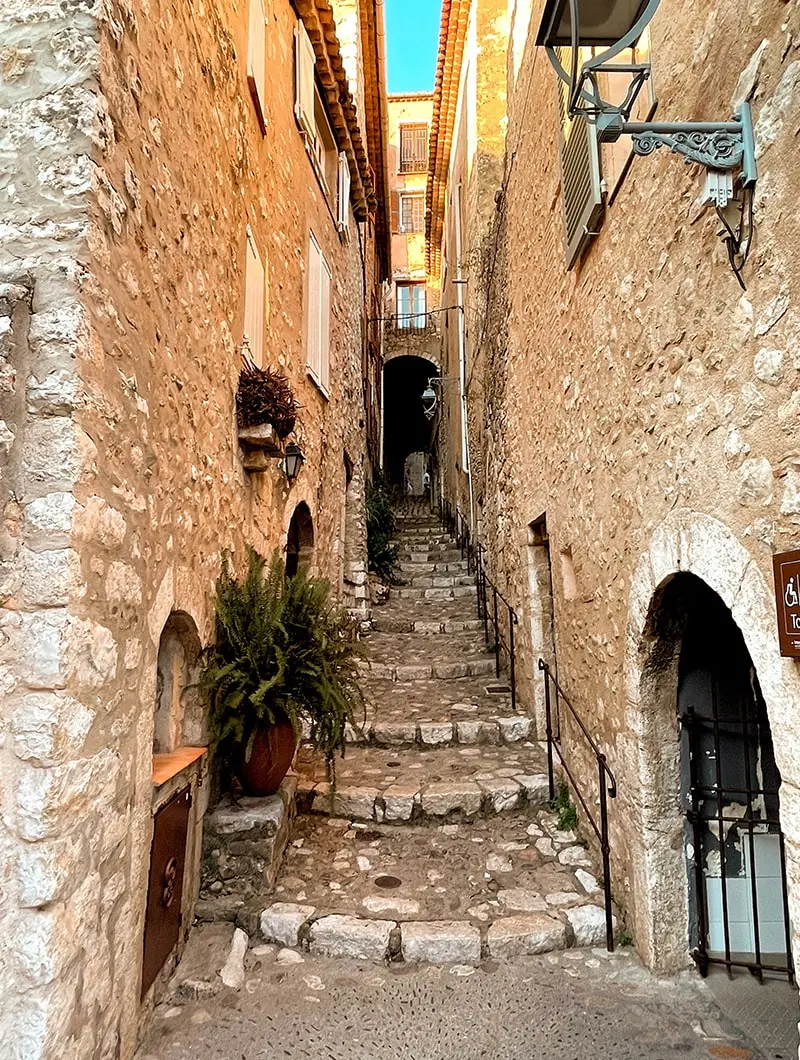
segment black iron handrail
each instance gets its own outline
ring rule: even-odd
[[[607,763],[606,757],[567,698],[547,663],[539,658],[538,669],[543,672],[545,680],[545,696],[548,776],[551,801],[556,797],[553,755],[555,751],[575,793],[600,844],[603,866],[603,880],[605,909],[607,950],[613,953],[614,945],[612,899],[610,869],[610,852],[607,797],[616,798],[617,786],[615,777]],[[586,740],[596,760],[598,770],[600,823],[598,823],[573,773],[568,765],[561,747],[560,703],[566,707]],[[551,697],[551,687],[555,694],[555,731],[553,725],[553,705]]]
[[[508,660],[512,712],[517,710],[515,628],[518,624],[518,614],[487,573],[485,560],[486,548],[479,544],[475,547],[475,561],[478,615],[483,620],[485,643],[490,645],[490,614],[489,603],[491,599],[491,623],[492,627],[496,677],[499,678],[501,673],[501,655],[504,650]],[[504,634],[499,615],[501,605],[507,610],[508,634]]]

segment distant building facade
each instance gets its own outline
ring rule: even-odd
[[[361,613],[367,608],[364,485],[379,460],[382,295],[389,274],[386,107],[379,8],[370,0],[262,0],[138,5],[114,1],[105,5],[10,4],[0,11],[3,174],[0,178],[0,357],[2,536],[0,764],[0,1028],[9,1057],[130,1060],[143,1022],[185,939],[197,894],[200,841],[209,788],[207,756],[190,750],[207,742],[204,707],[191,688],[200,649],[214,637],[213,592],[224,549],[241,565],[247,543],[266,555],[282,549],[289,568],[304,564],[330,579],[342,599]],[[292,482],[285,475],[281,449],[238,436],[235,401],[242,358],[285,373],[300,406],[293,436],[305,459]],[[176,942],[153,954],[145,925],[154,819],[180,792],[184,803],[183,925]]]
[[[544,695],[538,660],[548,663],[617,775],[618,795],[610,804],[612,885],[638,950],[650,966],[664,971],[717,959],[778,968],[798,954],[800,915],[800,679],[796,662],[779,654],[772,555],[800,547],[800,467],[796,450],[800,308],[797,286],[797,128],[800,117],[800,10],[765,0],[747,6],[664,0],[639,51],[652,57],[653,83],[643,101],[641,119],[725,121],[744,100],[752,101],[760,179],[754,202],[755,240],[741,290],[729,266],[717,216],[701,202],[702,173],[668,152],[633,159],[630,142],[600,146],[580,129],[599,178],[575,188],[575,137],[553,69],[534,45],[543,3],[496,4],[454,0],[444,6],[433,127],[446,148],[430,154],[429,268],[443,277],[443,305],[451,300],[447,277],[463,278],[467,336],[442,337],[442,374],[463,379],[465,399],[446,385],[438,452],[445,495],[468,514],[494,577],[520,614],[518,673],[521,699],[545,736]],[[566,733],[567,749],[591,805],[598,799],[597,769],[575,729]],[[479,44],[484,15],[505,55],[497,67]],[[478,208],[458,207],[477,188]],[[482,68],[494,87],[482,93]]]

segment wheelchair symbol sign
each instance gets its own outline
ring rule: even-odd
[[[781,655],[791,657],[800,658],[800,549],[790,552],[773,556],[778,620],[778,629]]]

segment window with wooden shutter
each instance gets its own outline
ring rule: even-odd
[[[564,239],[567,269],[572,269],[595,234],[603,209],[599,152],[595,128],[582,117],[570,117],[568,113],[569,87],[559,79],[558,85],[562,198],[565,235]],[[570,60],[569,49],[560,49],[560,61],[569,69]]]
[[[262,133],[266,132],[266,51],[265,47],[266,25],[266,15],[264,0],[249,0],[249,18],[247,70],[248,82]]]
[[[346,238],[349,234],[350,193],[351,179],[349,163],[345,152],[340,152],[338,160],[338,205],[337,224],[339,232]]]
[[[400,173],[426,172],[428,161],[428,124],[409,124],[400,126]]]
[[[315,111],[315,85],[314,74],[316,58],[312,43],[301,20],[298,20],[295,26],[295,116],[302,130],[313,139],[316,131],[314,109]]]
[[[327,395],[329,383],[330,311],[330,299],[331,273],[315,237],[311,232],[309,240],[306,313],[307,366],[310,374]]]
[[[266,274],[251,230],[248,225],[247,237],[245,283],[246,287],[243,342],[243,354],[260,367],[264,366],[265,321],[266,309]]]
[[[401,231],[400,224],[400,209],[399,205],[400,199],[398,191],[391,191],[390,196],[391,222],[391,229],[392,233],[398,233]]]
[[[402,194],[400,198],[400,230],[404,233],[418,233],[424,231],[425,194]]]

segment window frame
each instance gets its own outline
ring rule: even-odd
[[[248,84],[262,135],[266,135],[266,33],[267,21],[265,0],[249,0],[248,13],[247,76]]]
[[[330,330],[332,273],[319,242],[313,232],[309,230],[309,250],[307,267],[305,325],[306,353],[306,371],[327,400],[330,396]]]
[[[405,191],[399,193],[398,213],[399,217],[399,232],[402,234],[413,234],[424,233],[425,229],[425,195],[424,191]],[[411,202],[411,227],[406,227],[404,223],[403,211],[406,201]],[[420,216],[420,223],[418,227],[414,226],[413,209],[413,205],[416,201],[421,205]]]
[[[258,245],[249,223],[246,228],[245,294],[242,342],[242,356],[246,348],[248,359],[260,369],[265,366],[265,357],[267,322],[267,277],[266,268],[258,249]],[[257,323],[253,334],[251,334],[250,322],[257,318]]]
[[[427,322],[427,288],[424,281],[410,281],[406,282],[395,282],[395,316],[397,329],[405,331],[415,331],[423,329]],[[401,308],[401,291],[408,291],[408,305],[406,309]],[[416,303],[415,295],[417,291],[421,293],[422,309]]]
[[[430,128],[428,123],[422,122],[405,122],[398,126],[399,145],[398,156],[398,173],[403,174],[424,173],[428,170]],[[424,130],[424,161],[416,157],[409,160],[407,165],[404,161],[404,136]]]

